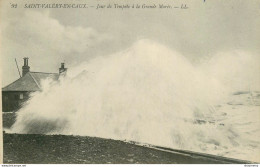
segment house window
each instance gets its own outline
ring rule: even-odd
[[[22,92],[19,97],[21,98],[19,99],[23,99],[24,97]]]
[[[14,96],[15,100],[19,100],[19,97],[16,93]]]
[[[7,100],[8,100],[8,96],[5,96],[4,99]]]

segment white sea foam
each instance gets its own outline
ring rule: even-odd
[[[142,40],[137,42],[130,48],[119,53],[104,57],[99,57],[69,69],[67,77],[61,79],[59,83],[52,84],[47,80],[43,81],[43,91],[33,94],[31,100],[19,111],[16,123],[12,128],[12,132],[24,133],[64,134],[85,135],[124,140],[130,140],[175,148],[197,151],[250,160],[259,161],[258,157],[252,155],[259,155],[259,105],[256,105],[258,96],[251,96],[253,90],[259,89],[259,78],[256,73],[260,66],[256,59],[250,55],[236,51],[215,56],[207,63],[195,67],[182,55],[170,49],[155,42],[147,40]],[[239,95],[231,95],[231,92],[236,92],[242,88],[251,91],[242,101],[243,105],[231,104],[235,97],[243,97]],[[254,97],[255,106],[245,102],[249,97]],[[241,121],[246,125],[241,127]]]

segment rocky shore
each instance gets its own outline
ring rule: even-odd
[[[76,136],[54,135],[24,134],[10,134],[4,133],[4,163],[8,163],[12,164],[16,163],[21,164],[44,164],[48,163],[55,164],[111,164],[131,164],[135,163],[142,164],[188,164],[193,163],[197,164],[210,163],[248,163],[242,161],[234,160],[221,157],[205,155],[186,151],[178,151],[171,149],[157,147],[155,148],[151,148],[127,142],[115,140],[98,138],[94,137]]]

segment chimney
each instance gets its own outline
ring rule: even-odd
[[[24,66],[22,68],[22,76],[25,76],[27,72],[28,73],[30,71],[30,67],[28,65],[28,59],[30,58],[27,57],[22,58],[24,59]]]
[[[67,69],[66,67],[65,69],[65,63],[61,63],[61,67],[59,69],[59,75],[66,75]]]

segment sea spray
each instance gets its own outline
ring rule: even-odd
[[[68,134],[93,136],[123,140],[130,140],[175,148],[177,148],[224,155],[223,152],[228,152],[236,148],[241,149],[241,143],[245,140],[233,126],[227,122],[222,125],[217,118],[225,117],[225,112],[219,111],[215,104],[223,104],[231,90],[223,85],[218,79],[213,76],[208,76],[201,69],[193,66],[184,56],[161,45],[155,42],[147,40],[142,40],[137,42],[130,48],[119,53],[104,57],[99,57],[87,62],[81,64],[74,68],[70,68],[66,77],[55,83],[48,80],[42,81],[43,91],[32,94],[32,97],[24,107],[19,111],[16,123],[12,126],[12,131],[16,133]],[[234,157],[238,154],[232,154],[228,156]],[[244,155],[242,158],[247,159]]]
[[[202,70],[207,75],[212,77],[222,83],[222,85],[226,88],[230,89],[230,92],[245,91],[260,91],[260,75],[258,75],[260,68],[260,57],[256,55],[244,51],[238,50],[231,50],[233,51],[221,52],[214,55],[207,61],[203,63],[199,64],[198,68]]]

